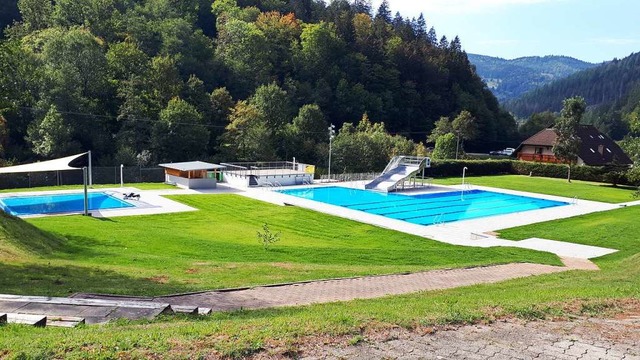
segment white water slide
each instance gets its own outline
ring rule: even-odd
[[[365,185],[365,189],[388,192],[396,188],[398,184],[416,175],[421,172],[426,168],[430,167],[430,158],[426,157],[404,156],[395,156],[389,163],[380,176],[369,183]]]

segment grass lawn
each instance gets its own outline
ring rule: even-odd
[[[220,313],[201,319],[167,318],[146,322],[121,322],[104,326],[88,326],[77,329],[39,329],[13,325],[4,327],[0,333],[0,356],[91,358],[140,357],[193,357],[215,355],[238,357],[264,350],[295,354],[296,344],[317,341],[336,335],[359,338],[371,330],[400,326],[413,329],[441,324],[472,322],[513,315],[528,319],[571,314],[593,315],[614,309],[624,301],[640,303],[640,224],[640,207],[629,207],[612,211],[500,231],[504,237],[516,239],[537,236],[618,248],[622,251],[595,260],[602,271],[575,271],[513,280],[500,283],[358,301],[279,309]],[[334,219],[331,223],[337,232],[344,226],[353,227],[355,238],[362,236],[363,229],[368,229],[371,246],[376,247],[374,235],[383,230]],[[326,221],[320,214],[310,213],[301,216],[304,221]],[[388,231],[389,238],[402,242],[403,236]],[[59,228],[56,224],[37,223],[42,228]],[[415,246],[413,258],[423,256]],[[442,251],[435,247],[429,247],[433,253]],[[473,249],[479,256],[484,249]],[[462,261],[468,255],[459,254]],[[274,247],[287,247],[284,243]],[[198,204],[203,199],[193,199]],[[282,226],[274,223],[274,229]],[[245,200],[238,203],[249,205]]]
[[[83,190],[83,185],[63,185],[59,186],[36,187],[30,188],[6,189],[0,190],[0,193],[27,192],[38,191],[46,191],[69,190]],[[153,190],[172,189],[176,189],[175,186],[162,183],[125,183],[124,186],[136,188],[142,190]],[[91,188],[95,189],[110,188],[118,188],[120,184],[94,184]]]
[[[299,208],[272,205],[236,195],[183,195],[170,198],[200,209],[200,211],[161,215],[121,217],[109,219],[90,218],[79,216],[64,216],[29,219],[27,231],[15,219],[5,218],[4,229],[13,227],[20,234],[4,242],[18,244],[0,252],[0,293],[66,296],[74,292],[94,292],[139,295],[149,295],[316,279],[390,273],[513,262],[559,263],[557,257],[546,253],[507,248],[481,249],[453,246]],[[265,251],[255,235],[267,222],[272,232],[281,232],[280,240]]]
[[[467,177],[466,182],[475,185],[493,187],[551,195],[560,196],[611,203],[619,203],[637,200],[632,196],[637,188],[619,186],[615,187],[607,184],[574,180],[570,183],[563,179],[524,176],[520,175],[499,175],[495,176],[479,176]],[[458,185],[461,181],[461,177],[451,177],[447,178],[437,178],[433,180],[433,184],[450,185]]]

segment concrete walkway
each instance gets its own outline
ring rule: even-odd
[[[481,267],[430,271],[407,274],[363,277],[316,281],[249,288],[211,291],[187,294],[180,294],[150,298],[113,296],[94,294],[74,294],[74,298],[161,302],[176,305],[206,307],[216,311],[229,311],[243,309],[254,309],[303,305],[374,298],[418,292],[448,289],[479,284],[486,284],[536,275],[548,274],[573,270],[598,270],[597,266],[588,260],[572,258],[563,258],[564,267],[525,263],[518,263]]]

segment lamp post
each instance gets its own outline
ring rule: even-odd
[[[332,141],[335,136],[335,125],[331,124],[328,128],[329,138],[329,149],[328,170],[328,180],[330,183],[331,179],[331,165],[332,145]]]

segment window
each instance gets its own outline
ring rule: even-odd
[[[536,147],[535,150],[535,154],[542,155],[543,153],[543,148],[541,147]]]

